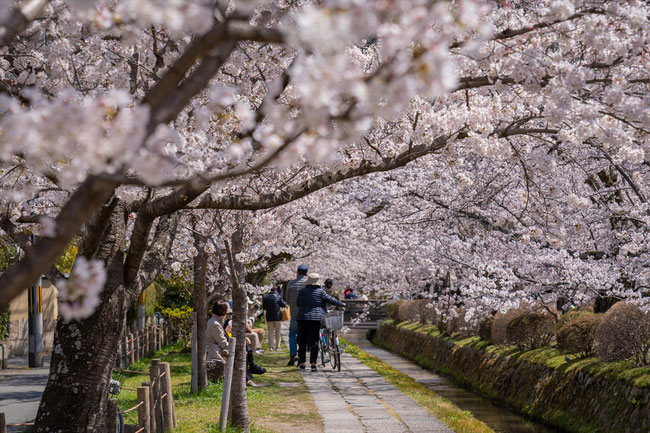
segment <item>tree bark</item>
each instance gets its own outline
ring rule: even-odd
[[[34,431],[38,433],[53,432],[104,432],[106,428],[106,416],[108,397],[108,387],[116,357],[121,336],[126,327],[126,312],[141,293],[157,276],[168,255],[173,241],[178,219],[177,214],[161,218],[140,267],[140,273],[133,285],[125,285],[124,243],[126,232],[126,217],[123,206],[118,205],[110,217],[108,226],[93,258],[104,260],[107,264],[107,280],[101,295],[101,301],[93,315],[85,319],[66,322],[59,318],[55,333],[54,349],[51,360],[50,376],[39,406]]]
[[[105,286],[102,302],[92,316],[84,320],[65,322],[60,318],[57,323],[54,350],[52,354],[49,379],[40,403],[35,425],[35,433],[41,433],[57,431],[68,432],[104,432],[105,428],[108,397],[108,387],[121,336],[124,329],[129,297],[122,282],[121,254],[115,257],[109,269],[109,278]]]
[[[245,327],[248,311],[247,296],[245,290],[240,283],[241,268],[234,258],[234,255],[242,249],[242,233],[239,229],[232,235],[232,247],[226,242],[226,250],[233,287],[232,293],[233,309],[232,328],[233,336],[237,338],[231,397],[232,415],[232,425],[241,428],[243,432],[249,432],[249,417],[247,405],[246,380],[246,371],[247,367],[246,363],[245,332]]]
[[[199,390],[207,388],[206,352],[207,324],[206,278],[207,268],[207,254],[204,249],[205,241],[205,237],[195,231],[194,236],[194,245],[198,252],[197,256],[194,259],[194,272],[193,276],[194,282],[194,289],[193,293],[194,305],[197,320],[196,324],[197,340],[197,360],[198,388]]]

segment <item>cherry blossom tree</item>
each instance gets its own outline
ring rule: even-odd
[[[21,258],[0,276],[0,309],[43,272],[58,280],[53,263],[73,239],[79,239],[79,256],[69,280],[62,284],[63,319],[57,325],[51,375],[38,414],[36,431],[75,425],[81,431],[103,430],[108,381],[128,308],[146,286],[178,262],[192,263],[199,286],[208,262],[222,270],[216,284],[234,286],[235,334],[243,344],[244,273],[262,269],[270,258],[281,253],[308,260],[325,273],[390,293],[430,281],[443,270],[456,269],[464,301],[479,313],[522,298],[543,297],[560,289],[577,300],[601,291],[638,299],[647,285],[647,133],[649,126],[647,5],[639,1],[386,1],[373,4],[348,0],[226,3],[182,0],[95,1],[23,0],[0,16],[0,47],[2,228],[24,252]],[[244,398],[237,424],[248,429]],[[34,247],[27,242],[27,230],[41,235]],[[77,395],[74,408],[59,396]]]

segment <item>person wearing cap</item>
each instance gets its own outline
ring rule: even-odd
[[[292,280],[288,283],[286,294],[291,316],[289,330],[289,343],[290,359],[287,365],[294,365],[298,359],[298,349],[297,344],[298,326],[297,319],[298,311],[298,307],[296,303],[299,292],[305,287],[307,278],[308,268],[305,264],[298,266],[296,279]]]
[[[321,288],[320,275],[313,273],[307,277],[305,286],[299,293],[296,303],[299,308],[297,316],[298,328],[298,360],[300,369],[305,369],[306,357],[306,347],[310,346],[310,357],[311,371],[317,371],[316,363],[318,355],[318,341],[321,322],[323,314],[326,310],[326,304],[334,305],[345,308],[345,304],[337,299],[327,294],[322,286]]]

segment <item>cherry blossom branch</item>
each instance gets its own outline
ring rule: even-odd
[[[154,238],[145,255],[139,270],[137,278],[134,282],[136,286],[127,287],[128,290],[134,292],[137,296],[147,287],[151,284],[160,273],[170,254],[177,230],[177,226],[181,215],[177,213],[163,217],[159,219]]]
[[[597,8],[590,8],[575,13],[569,17],[548,22],[541,22],[530,26],[517,29],[508,28],[494,35],[490,40],[496,41],[499,40],[504,40],[516,37],[558,24],[578,19],[590,14],[597,14],[602,15],[606,12]],[[468,41],[459,41],[450,45],[450,49],[463,47]]]
[[[23,232],[11,221],[7,215],[3,215],[0,218],[0,227],[9,237],[26,255],[30,255],[32,250],[31,243],[28,236]]]
[[[615,163],[610,155],[602,147],[595,144],[591,141],[587,141],[591,146],[599,150],[603,155],[616,169],[622,176],[637,196],[642,203],[646,203],[647,200],[641,191],[636,184],[625,170],[620,165]]]
[[[281,42],[282,36],[278,30],[254,27],[244,23],[227,21],[218,24],[211,30],[193,43],[169,69],[165,75],[154,85],[143,99],[141,103],[150,105],[152,109],[148,131],[152,132],[158,124],[170,122],[195,94],[203,89],[207,83],[231,54],[239,40],[248,40],[272,42]],[[183,80],[185,75],[198,59],[205,58],[191,75]]]
[[[52,237],[43,237],[35,245],[33,254],[24,258],[0,275],[0,309],[5,309],[11,300],[34,282],[44,272],[51,268],[52,264],[59,256],[82,225],[98,207],[102,205],[112,194],[117,184],[90,175],[77,189],[66,204],[56,219],[56,235]]]
[[[331,172],[326,172],[281,191],[256,196],[244,195],[236,196],[231,194],[207,195],[193,208],[244,210],[256,210],[272,208],[294,201],[326,187],[345,180],[373,173],[389,171],[396,168],[402,167],[415,160],[444,148],[451,136],[439,136],[430,144],[416,145],[410,150],[393,157],[384,158],[381,162],[374,164],[365,160],[357,167]]]
[[[203,89],[235,48],[236,43],[232,41],[237,35],[237,31],[228,37],[222,37],[229,27],[218,24],[213,30],[208,38],[203,37],[189,49],[189,53],[178,59],[157,85],[152,89],[142,101],[151,107],[147,136],[151,134],[159,124],[171,122],[195,95]],[[57,228],[57,238],[45,238],[39,242],[35,249],[40,253],[32,258],[25,258],[9,269],[0,278],[1,308],[35,280],[43,272],[50,266],[81,227],[97,208],[106,202],[120,182],[105,176],[91,176],[85,180],[71,197],[56,220]],[[132,279],[136,277],[138,267],[144,255],[144,249],[132,255],[131,261],[127,267],[127,275]],[[194,65],[195,61],[209,53],[210,54],[187,79],[180,83],[185,73]],[[152,221],[140,220],[146,225],[138,229],[148,234]],[[243,27],[242,34],[255,35],[255,31]],[[196,192],[194,198],[210,186],[203,185]],[[258,35],[266,35],[265,31],[260,31]],[[190,200],[179,207],[186,205]]]
[[[14,6],[4,21],[5,22],[0,23],[0,47],[5,46],[32,21],[36,18],[43,9],[49,2],[49,0],[23,0],[15,6]]]
[[[117,199],[113,198],[106,204],[96,211],[82,229],[82,241],[79,248],[79,254],[91,258],[97,249],[102,238],[107,225],[114,210],[117,204]]]

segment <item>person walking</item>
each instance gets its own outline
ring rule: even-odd
[[[308,273],[308,267],[305,265],[300,265],[297,269],[297,278],[289,282],[286,290],[287,296],[287,303],[289,304],[291,316],[289,330],[289,339],[290,359],[287,365],[289,366],[293,365],[297,362],[298,358],[297,338],[298,332],[298,322],[297,324],[298,307],[296,303],[299,292],[305,287]]]
[[[321,320],[324,312],[326,312],[326,304],[335,305],[341,307],[345,307],[344,303],[326,293],[323,287],[321,287],[320,276],[314,273],[307,277],[305,286],[299,293],[296,303],[299,308],[297,316],[298,328],[298,360],[300,369],[305,369],[306,359],[306,350],[308,345],[310,349],[310,359],[311,371],[317,371],[316,363],[318,355],[318,342]]]
[[[276,288],[273,288],[269,294],[263,297],[262,303],[262,307],[265,313],[269,336],[269,351],[280,350],[281,334],[280,336],[281,322],[281,308],[286,306],[286,304],[279,294]]]

